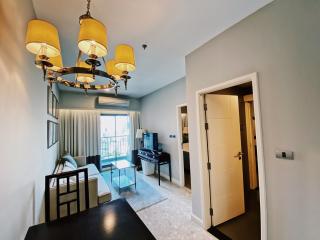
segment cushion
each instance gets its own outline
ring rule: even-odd
[[[98,192],[98,200],[99,204],[110,201],[111,199],[111,193],[109,188],[103,177],[99,174],[100,175],[93,176],[97,178]]]
[[[82,169],[87,168],[88,170],[88,176],[92,176],[100,174],[97,168],[94,164],[88,164],[88,165],[81,167],[77,168],[80,169]]]
[[[74,159],[70,154],[65,154],[62,158],[63,161],[66,161],[70,163],[76,168],[78,167],[77,164],[77,163]]]
[[[87,163],[87,157],[85,156],[73,156],[74,159],[77,163],[78,167],[81,167],[86,165]]]
[[[63,172],[67,172],[75,170],[67,166],[65,166],[62,171]]]
[[[79,167],[78,169],[83,169],[87,168],[88,170],[88,178],[95,176],[100,175],[100,174],[95,165],[93,164],[89,164],[83,167]],[[73,164],[72,166],[69,162],[65,162],[64,168],[63,168],[62,172],[64,172],[76,170],[77,169],[73,169]],[[79,175],[79,179],[84,179],[84,174],[82,171]],[[69,178],[73,180],[76,179],[74,178],[76,177]],[[71,165],[72,167],[68,166]]]
[[[67,167],[73,170],[77,170],[77,169],[74,165],[67,161],[66,160],[64,167]]]

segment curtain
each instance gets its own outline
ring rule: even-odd
[[[130,131],[129,142],[129,154],[131,157],[132,151],[133,150],[135,150],[139,148],[139,141],[141,141],[134,136],[136,136],[136,132],[140,127],[140,113],[138,112],[130,112],[129,115],[129,122],[130,126],[129,131]]]
[[[60,112],[60,154],[67,152],[74,156],[93,156],[100,155],[100,112],[93,110],[66,110],[62,109]]]

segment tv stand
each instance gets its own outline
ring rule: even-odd
[[[168,164],[169,168],[169,172],[170,182],[172,181],[171,170],[171,163],[170,154],[165,152],[160,152],[152,150],[146,149],[139,149],[138,152],[138,157],[142,160],[150,162],[155,164],[156,167],[157,165],[158,173],[158,182],[160,186],[160,166],[166,164]]]

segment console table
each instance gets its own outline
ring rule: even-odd
[[[146,149],[139,149],[138,152],[138,157],[142,160],[147,161],[153,163],[157,166],[158,170],[158,181],[160,186],[160,166],[163,165],[168,164],[169,168],[169,172],[170,182],[172,181],[171,170],[171,163],[170,154],[165,152],[159,152]]]

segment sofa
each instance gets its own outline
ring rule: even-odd
[[[111,193],[109,188],[107,184],[102,176],[98,170],[95,164],[86,164],[86,157],[73,157],[69,154],[65,154],[62,158],[57,165],[55,169],[54,174],[58,174],[64,172],[80,169],[86,168],[88,169],[88,173],[89,207],[92,208],[104,203],[111,201]],[[56,219],[56,207],[57,209],[56,200],[56,188],[57,184],[54,178],[50,183],[50,221]],[[80,174],[80,181],[79,185],[80,193],[80,211],[83,211],[85,208],[84,183],[84,176]],[[66,179],[59,183],[60,192],[66,191]],[[67,208],[64,204],[60,209],[60,217],[66,216]],[[70,189],[73,190],[76,188],[76,182],[74,178],[74,180],[70,179]],[[71,202],[70,207],[71,213],[76,213],[76,204]],[[65,198],[60,200],[62,201],[69,200],[75,197],[70,194],[63,196]]]

